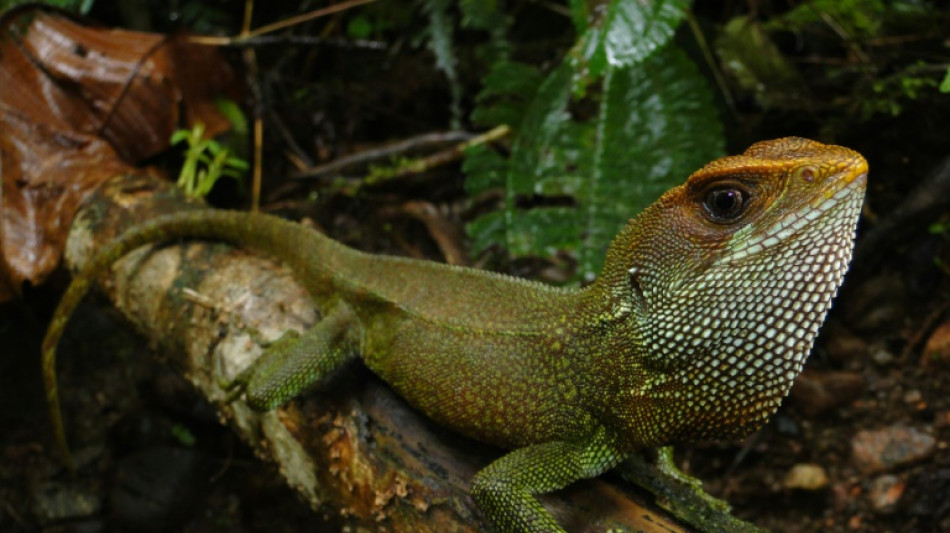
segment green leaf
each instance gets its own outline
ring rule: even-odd
[[[871,37],[879,34],[882,25],[888,16],[887,9],[883,0],[811,0],[800,4],[783,15],[770,22],[770,29],[781,29],[799,32],[807,30],[809,26],[822,26],[833,25],[850,36]]]
[[[503,43],[510,21],[508,16],[504,13],[498,0],[460,0],[459,5],[462,17],[462,25],[467,28],[487,31],[496,44],[507,47],[507,43]]]
[[[507,162],[499,153],[488,146],[479,144],[466,149],[465,158],[461,167],[466,176],[465,187],[472,196],[494,188],[503,187],[505,183],[507,167]]]
[[[491,70],[484,80],[484,86],[477,97],[478,105],[473,111],[471,117],[472,121],[480,126],[492,127],[503,124],[516,125],[522,121],[527,107],[535,95],[543,77],[535,67],[521,63],[506,61],[499,61],[493,65]]]
[[[532,209],[522,210],[516,213],[516,227],[526,230],[508,233],[509,251],[516,256],[533,256],[552,257],[559,251],[565,249],[567,244],[578,242],[577,225],[573,223],[577,218],[577,212],[576,208],[560,207],[537,207]]]
[[[170,429],[171,434],[182,446],[191,447],[195,445],[197,441],[197,439],[190,429],[183,425],[175,423]]]
[[[449,83],[452,97],[451,109],[452,113],[452,129],[459,129],[461,121],[461,86],[458,76],[455,63],[456,59],[452,47],[454,31],[454,19],[449,12],[449,7],[453,4],[448,0],[422,0],[423,9],[429,15],[429,22],[427,46],[434,55],[436,67],[444,73]]]
[[[246,116],[238,103],[228,98],[220,97],[215,99],[215,107],[228,119],[232,126],[234,133],[242,137],[246,137],[249,132],[248,121]]]
[[[228,168],[233,169],[239,171],[247,171],[250,167],[248,162],[239,158],[231,156],[227,158],[225,164]]]
[[[54,6],[69,11],[79,13],[85,15],[90,11],[93,5],[93,0],[44,0],[38,3]],[[0,0],[0,12],[7,10],[17,6],[27,4],[36,0]]]
[[[552,249],[575,250],[580,244],[580,230],[582,223],[578,211],[561,209],[556,216],[528,215],[529,211],[515,210],[515,206],[528,199],[542,196],[544,190],[562,190],[583,180],[592,163],[594,124],[590,122],[576,122],[567,110],[571,99],[574,72],[568,63],[562,63],[541,85],[533,102],[529,106],[513,143],[505,189],[506,228],[506,244],[511,253],[517,256],[532,255],[550,256]]]
[[[634,0],[630,1],[615,1],[611,5],[607,15],[605,45],[608,63],[612,66],[626,66],[639,62],[663,45],[672,37],[676,27],[684,19],[690,4],[689,0],[645,1]]]
[[[481,31],[488,33],[488,41],[474,48],[474,55],[481,58],[488,64],[508,58],[511,47],[507,35],[513,19],[503,11],[504,3],[497,0],[459,0],[459,6],[461,14],[461,27]]]
[[[775,103],[787,102],[801,98],[802,89],[807,85],[794,65],[785,57],[759,23],[745,16],[738,16],[728,22],[717,37],[714,46],[724,71],[734,79],[738,87],[755,95],[757,101],[767,108]]]
[[[374,29],[372,23],[368,17],[362,15],[358,15],[351,18],[347,24],[346,32],[349,37],[357,39],[366,39],[371,36]]]
[[[939,91],[942,93],[950,93],[950,67],[948,67],[945,75],[939,86]]]
[[[515,194],[530,194],[534,192],[535,184],[554,172],[560,171],[567,163],[564,151],[570,147],[563,145],[566,128],[571,124],[571,117],[567,110],[567,106],[571,99],[571,80],[573,72],[568,63],[562,63],[540,86],[534,99],[528,107],[513,145],[508,183],[508,192],[512,200]]]
[[[494,211],[480,216],[466,225],[466,232],[471,238],[471,249],[473,255],[477,255],[494,246],[498,245],[506,240],[506,211]]]
[[[486,148],[470,151],[465,166],[469,190],[475,193],[493,187],[505,187],[502,210],[479,217],[468,226],[476,253],[501,242],[513,256],[552,256],[558,249],[575,253],[579,261],[578,275],[589,279],[599,270],[607,244],[628,220],[667,189],[682,182],[694,170],[723,153],[723,132],[706,81],[682,51],[669,44],[638,65],[607,69],[596,118],[580,121],[571,114],[573,80],[576,73],[569,62],[564,62],[541,83],[520,122],[513,125],[516,132],[507,165],[498,153]]]
[[[607,67],[622,67],[638,63],[663,46],[672,38],[676,28],[685,17],[690,4],[690,0],[656,0],[650,1],[632,0],[596,1],[590,7],[580,0],[573,0],[572,5],[572,18],[584,33],[572,52],[574,67],[579,73],[579,87],[589,83],[600,76]]]
[[[578,34],[582,34],[588,29],[591,19],[590,12],[602,9],[607,5],[608,0],[570,0],[569,6],[571,17]]]
[[[172,135],[170,140],[170,144],[173,145],[177,144],[183,141],[187,141],[191,135],[191,130],[176,130]]]
[[[724,154],[724,134],[708,85],[695,66],[682,51],[669,44],[638,66],[609,70],[604,85],[605,94],[601,106],[595,160],[588,182],[591,191],[586,202],[586,241],[579,259],[580,274],[589,280],[600,270],[606,246],[627,220],[638,213],[668,189],[683,182],[688,175],[707,162]]]

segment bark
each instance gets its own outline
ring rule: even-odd
[[[415,412],[366,369],[352,364],[287,406],[266,414],[252,411],[240,401],[226,403],[219,383],[232,377],[262,352],[261,340],[274,340],[286,329],[304,330],[319,317],[305,290],[284,266],[253,253],[220,244],[191,242],[141,249],[120,260],[101,284],[111,303],[216,407],[221,417],[263,458],[274,462],[286,479],[315,509],[340,513],[355,525],[386,531],[445,532],[481,531],[489,529],[467,493],[473,474],[503,452],[446,432]],[[102,245],[138,221],[163,213],[196,206],[172,193],[167,184],[148,175],[126,175],[108,182],[80,211],[72,226],[65,257],[72,269],[82,264]],[[682,531],[667,518],[642,506],[641,496],[617,483],[589,479],[542,499],[568,531]]]

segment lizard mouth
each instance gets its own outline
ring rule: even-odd
[[[867,163],[862,161],[860,165],[856,165],[857,168],[840,173],[832,181],[832,188],[847,188],[850,186],[866,186],[868,170]]]
[[[863,197],[863,191],[866,187],[867,181],[867,167],[866,162],[854,171],[840,173],[832,178],[824,193],[819,195],[812,203],[813,211],[806,214],[805,218],[816,218],[833,207],[850,197],[857,196]]]
[[[866,187],[869,168],[867,160],[856,152],[843,148],[838,148],[842,152],[840,159],[829,164],[823,165],[819,164],[810,168],[817,172],[832,170],[818,183],[819,191],[811,203],[812,207],[820,208],[828,200],[835,198],[840,199],[859,188],[862,190]],[[805,181],[811,183],[810,175],[801,174]]]
[[[857,183],[861,185],[866,185],[868,172],[865,170],[862,172],[857,174],[853,173],[850,175],[844,178],[848,184]]]
[[[829,218],[839,221],[841,228],[852,226],[857,219],[864,196],[867,180],[867,164],[863,162],[852,169],[847,169],[828,178],[825,186],[805,208],[789,213],[774,222],[756,238],[748,240],[722,259],[724,263],[733,263],[784,242],[790,242],[808,231],[811,226],[819,223],[818,220],[826,218],[830,211],[838,211]]]
[[[858,156],[847,164],[838,172],[829,177],[827,181],[826,192],[829,196],[839,192],[844,189],[850,189],[853,187],[865,187],[867,182],[868,166],[867,161],[862,157]]]

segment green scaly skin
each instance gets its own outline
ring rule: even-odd
[[[48,397],[59,445],[68,459],[55,382],[55,349],[69,315],[95,278],[120,257],[141,245],[183,237],[221,240],[261,251],[286,262],[307,288],[326,318],[303,335],[283,338],[230,384],[233,397],[243,393],[251,406],[263,410],[279,406],[353,356],[358,357],[413,406],[442,425],[479,440],[513,450],[475,475],[471,495],[499,532],[557,532],[563,530],[535,497],[612,468],[636,450],[692,440],[738,437],[754,431],[775,411],[803,364],[848,263],[866,182],[867,164],[857,152],[798,138],[786,138],[754,144],[742,155],[723,158],[703,167],[628,223],[609,248],[601,277],[584,289],[567,290],[477,270],[402,258],[370,255],[355,251],[297,224],[267,215],[219,211],[185,212],[155,219],[125,233],[77,275],[63,298],[44,341],[43,355]]]

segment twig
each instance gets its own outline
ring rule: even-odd
[[[950,302],[944,302],[932,311],[916,329],[906,343],[899,358],[902,363],[907,363],[913,354],[922,342],[925,336],[935,329],[937,321],[943,317],[950,308]]]
[[[285,152],[287,157],[298,171],[303,171],[313,166],[313,162],[309,155],[302,149],[285,123],[279,114],[272,112],[268,114],[268,123],[272,125],[272,128],[276,128],[277,132],[283,139],[283,141],[286,146]]]
[[[374,168],[369,175],[357,182],[339,180],[332,185],[337,191],[347,195],[353,195],[362,187],[377,185],[381,183],[422,173],[461,158],[469,147],[489,143],[507,136],[511,129],[506,125],[502,125],[456,146],[423,158],[404,161],[391,168]]]
[[[473,139],[475,135],[462,131],[428,133],[413,137],[376,149],[367,150],[339,158],[329,163],[304,170],[292,176],[296,179],[307,179],[316,178],[330,174],[337,173],[347,168],[365,166],[374,162],[389,159],[393,157],[413,150],[422,149],[432,145],[456,142],[464,142]]]
[[[241,34],[237,37],[193,36],[189,40],[195,43],[216,46],[232,46],[243,41],[268,33],[276,31],[332,14],[375,1],[376,0],[350,0],[308,13],[263,26],[254,30]]]
[[[567,6],[561,5],[555,2],[542,0],[532,0],[532,2],[555,13],[569,18],[572,17],[571,10]]]
[[[247,79],[253,102],[252,112],[253,116],[252,145],[253,151],[251,205],[251,211],[259,211],[262,182],[262,166],[263,126],[261,106],[263,97],[258,83],[259,77],[259,69],[255,49],[247,48],[242,51],[242,56],[247,68]],[[252,33],[250,29],[254,4],[253,0],[246,0],[242,29],[238,39],[245,39]]]
[[[733,116],[738,116],[738,114],[733,97],[719,67],[712,54],[709,47],[708,42],[702,32],[692,10],[687,10],[686,20],[701,52],[713,76],[727,106]]]
[[[27,527],[25,522],[22,518],[17,512],[15,508],[5,499],[0,500],[0,504],[3,508],[8,514],[20,527],[25,528]]]
[[[846,45],[859,59],[864,64],[870,63],[870,59],[866,53],[855,43],[851,35],[832,17],[827,12],[813,7],[813,9],[819,16],[842,40]]]
[[[421,201],[408,201],[395,211],[410,216],[423,224],[441,252],[446,263],[453,265],[463,265],[467,264],[465,253],[459,243],[461,239],[457,225],[451,223],[432,203]]]
[[[5,236],[5,221],[3,215],[5,212],[3,188],[4,187],[0,186],[0,298],[6,293],[8,295],[19,296],[19,291],[20,287],[14,281],[12,270],[8,263],[4,252]],[[4,183],[3,162],[3,154],[0,152],[0,184]]]
[[[911,42],[915,42],[932,39],[932,36],[917,34],[911,34],[907,35],[903,35],[883,36],[871,38],[864,41],[865,46],[873,47],[880,46],[901,45]]]
[[[238,40],[223,44],[218,44],[218,46],[230,48],[261,47],[275,45],[327,45],[341,48],[375,50],[388,50],[387,42],[361,39],[352,40],[341,38],[306,35],[280,35],[278,36],[261,36]],[[203,41],[206,37],[195,37],[195,39]]]

